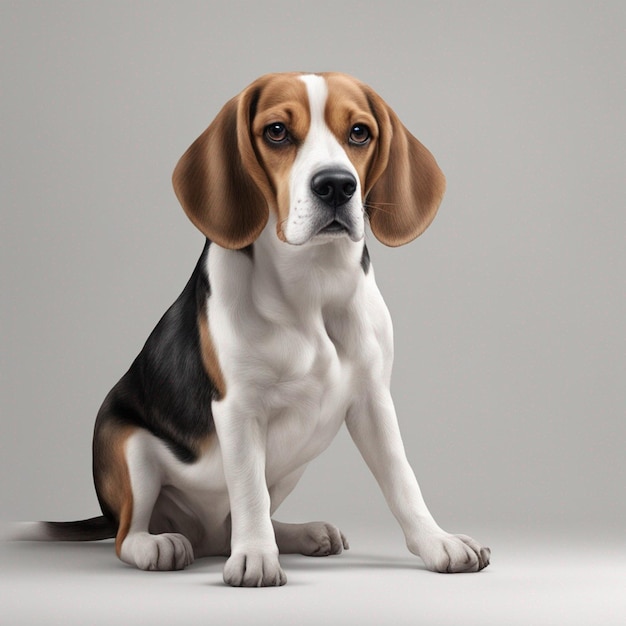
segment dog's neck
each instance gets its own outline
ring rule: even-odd
[[[335,304],[339,305],[352,297],[364,275],[361,260],[363,256],[364,240],[353,242],[347,237],[340,237],[322,242],[311,242],[301,245],[292,245],[280,240],[276,233],[275,220],[271,219],[254,245],[254,271],[265,290],[271,291],[278,297],[290,302],[294,307],[309,310]]]

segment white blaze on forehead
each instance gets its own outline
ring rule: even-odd
[[[324,119],[325,106],[328,94],[328,89],[326,81],[322,76],[314,75],[303,75],[300,78],[306,85],[311,117],[311,131],[320,126],[325,126]]]
[[[317,75],[304,75],[299,78],[306,84],[311,120],[309,131],[303,144],[300,149],[297,159],[310,159],[319,161],[318,166],[332,165],[343,166],[353,171],[354,169],[344,150],[328,127],[325,120],[325,112],[328,95],[328,86],[324,77]],[[314,163],[308,163],[314,168]]]

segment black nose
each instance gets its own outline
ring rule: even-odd
[[[331,207],[336,208],[346,203],[354,194],[357,187],[357,183],[355,178],[349,171],[341,169],[324,169],[315,174],[311,180],[311,189],[320,199]]]

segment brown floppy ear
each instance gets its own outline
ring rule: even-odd
[[[175,192],[184,210],[192,222],[206,237],[225,248],[240,249],[250,245],[259,235],[267,222],[269,215],[266,198],[270,188],[265,174],[256,157],[250,131],[251,118],[259,90],[250,87],[226,104],[211,124],[189,148],[181,158],[175,168],[172,179]]]
[[[368,174],[369,192],[366,197],[365,204],[372,231],[381,242],[389,246],[400,246],[413,240],[425,230],[434,218],[445,191],[445,177],[430,152],[405,128],[396,115],[380,97],[371,91],[368,95],[370,103],[379,125],[378,153],[375,157]]]

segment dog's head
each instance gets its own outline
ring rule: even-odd
[[[372,89],[351,77],[339,73],[307,74],[288,73],[264,75],[226,104],[213,122],[182,156],[173,173],[174,189],[189,218],[209,239],[226,248],[239,249],[251,244],[267,224],[270,210],[275,213],[277,236],[284,242],[296,245],[342,237],[357,241],[363,238],[366,214],[375,237],[387,245],[396,246],[409,242],[423,232],[433,219],[445,191],[445,179],[430,152],[405,128],[391,109]]]

